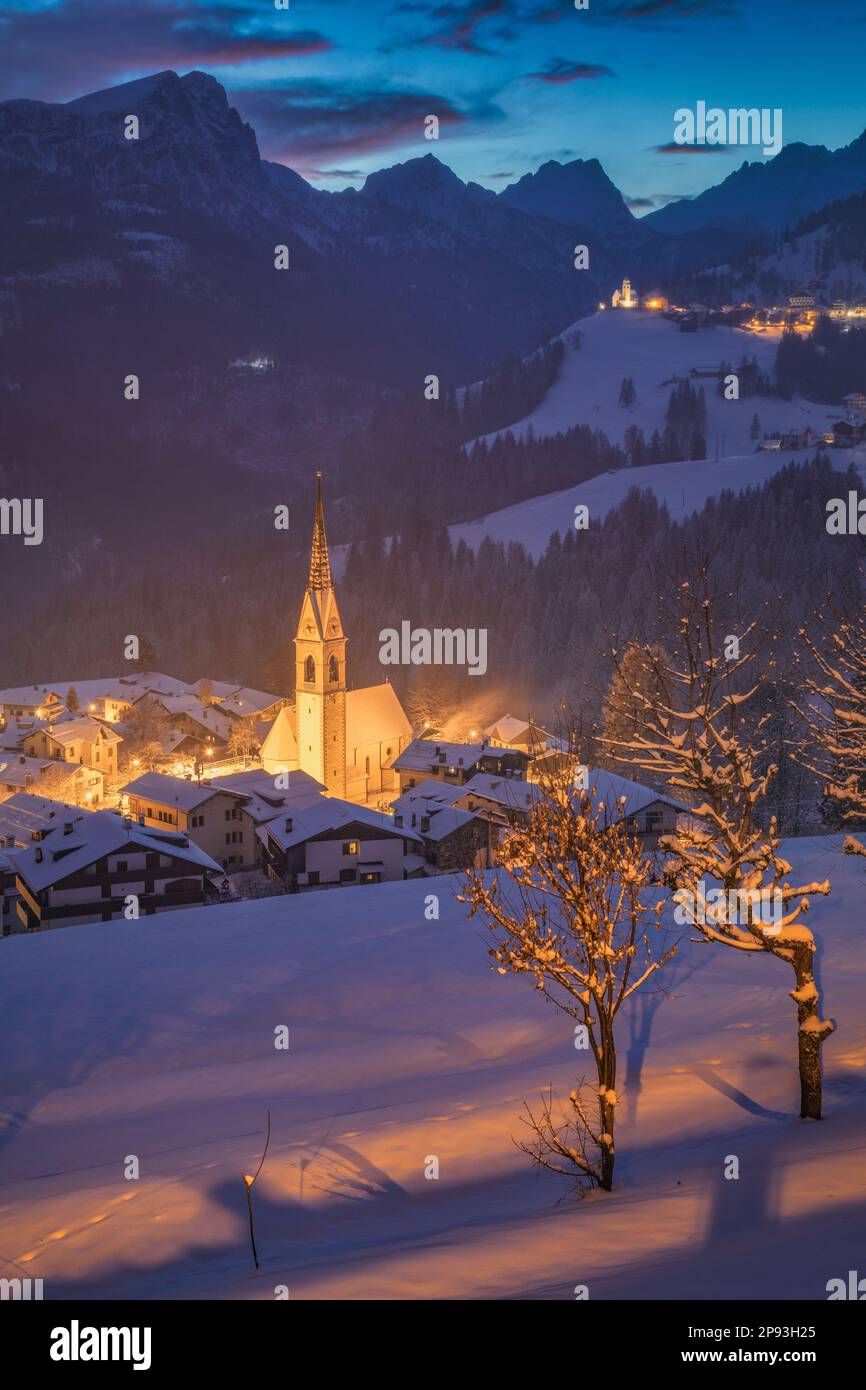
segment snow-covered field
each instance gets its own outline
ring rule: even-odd
[[[45,1296],[271,1298],[280,1284],[295,1298],[573,1298],[575,1285],[586,1284],[591,1298],[824,1298],[827,1280],[863,1266],[866,1237],[866,1012],[866,885],[861,862],[842,856],[838,838],[789,842],[786,853],[810,879],[829,875],[835,891],[812,912],[827,1012],[839,1025],[826,1046],[826,1118],[820,1125],[799,1122],[791,980],[780,962],[687,943],[643,1021],[637,1012],[623,1029],[617,1192],[564,1204],[561,1180],[536,1172],[510,1140],[520,1133],[521,1103],[549,1084],[566,1093],[582,1070],[568,1022],[522,982],[489,972],[485,937],[454,899],[455,879],[383,885],[174,913],[138,922],[78,927],[0,942],[4,1031],[0,1221],[4,1277],[43,1277]],[[253,1193],[261,1272],[252,1266],[242,1177],[259,1163],[268,1107],[274,1124],[270,1152]],[[440,895],[441,919],[425,921],[424,898]],[[290,1050],[274,1049],[275,1028],[290,1028]],[[722,1176],[729,1155],[740,1158],[739,1181]],[[122,1176],[130,1155],[139,1156],[140,1179]],[[439,1180],[423,1176],[432,1156],[439,1159]]]
[[[651,312],[606,310],[572,324],[561,336],[567,350],[558,379],[534,412],[509,428],[514,435],[522,438],[531,425],[537,436],[552,435],[579,423],[603,430],[612,442],[621,444],[627,427],[634,425],[643,430],[647,440],[657,427],[661,433],[674,378],[687,378],[692,368],[714,370],[724,361],[735,369],[743,357],[755,357],[762,372],[772,372],[779,338],[716,325],[691,334],[682,332],[671,322]],[[691,384],[704,388],[707,408],[706,445],[709,460],[753,453],[756,446],[749,436],[754,414],[759,416],[762,434],[811,428],[820,435],[840,416],[829,407],[796,398],[788,402],[778,398],[753,396],[730,402],[718,396],[716,379],[697,378]],[[618,404],[622,380],[631,376],[637,392],[635,404],[627,409]],[[570,343],[575,331],[582,337],[577,350]]]
[[[448,529],[455,546],[461,539],[475,550],[486,536],[503,543],[520,542],[535,559],[542,555],[553,533],[563,534],[574,525],[575,506],[585,503],[593,520],[601,519],[636,487],[652,491],[676,521],[685,519],[727,488],[736,492],[759,486],[792,461],[805,462],[814,452],[758,452],[749,435],[753,416],[757,411],[763,433],[811,428],[819,438],[839,416],[839,412],[798,398],[788,402],[774,398],[752,397],[730,402],[719,398],[712,380],[694,381],[704,387],[707,406],[707,459],[612,471],[565,490],[546,493],[539,477],[539,495]],[[533,414],[512,429],[521,436],[531,424],[537,435],[553,434],[580,422],[599,428],[618,443],[630,424],[636,424],[648,439],[654,428],[662,429],[673,375],[687,375],[692,366],[714,367],[724,360],[736,367],[743,355],[755,355],[763,370],[771,368],[778,340],[721,327],[684,335],[661,317],[642,312],[605,311],[572,326],[583,335],[580,350],[568,346],[571,329],[562,336],[568,347],[560,378]],[[866,478],[866,448],[833,451],[833,460],[841,470],[853,461]],[[633,377],[638,399],[627,410],[616,404],[624,376]]]
[[[475,550],[486,536],[503,543],[520,542],[535,559],[542,555],[554,531],[563,534],[574,525],[576,505],[587,505],[592,521],[602,519],[608,511],[622,503],[632,488],[652,491],[674,520],[681,520],[702,509],[708,499],[728,490],[739,492],[761,485],[792,461],[803,462],[814,455],[810,452],[791,453],[765,452],[714,462],[678,462],[609,472],[565,490],[533,497],[470,522],[455,524],[448,529],[454,545],[462,539]],[[866,448],[833,450],[833,464],[842,471],[853,462],[866,480]]]

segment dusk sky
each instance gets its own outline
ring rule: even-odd
[[[161,69],[204,69],[224,84],[232,102],[255,128],[263,155],[288,164],[323,187],[340,188],[381,167],[432,151],[460,175],[498,189],[547,160],[597,157],[638,213],[716,183],[746,158],[762,158],[758,149],[668,153],[676,108],[705,100],[709,105],[783,108],[783,140],[838,146],[853,140],[864,128],[863,75],[866,17],[861,0],[590,0],[589,11],[575,11],[573,0],[462,0],[441,4],[402,0],[293,0],[284,11],[271,0],[183,0],[15,0],[0,6],[0,99],[24,97],[61,101]],[[430,113],[440,116],[441,137],[437,145],[423,139],[423,118]]]

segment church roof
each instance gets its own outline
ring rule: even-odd
[[[261,747],[261,760],[267,772],[273,773],[297,763],[298,754],[295,730],[294,711],[285,706],[279,711]]]
[[[399,748],[399,740],[411,738],[411,726],[393,686],[387,682],[379,685],[348,691],[346,697],[346,734],[347,748],[354,749],[377,743],[392,744],[395,755]]]

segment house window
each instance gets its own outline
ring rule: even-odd
[[[310,871],[308,874],[308,884],[311,886],[318,886],[320,881],[320,875],[318,871]]]
[[[128,869],[128,861],[122,860],[118,860],[116,864],[116,872],[126,872]]]
[[[341,869],[339,874],[340,882],[356,882],[356,873],[355,869]]]
[[[308,656],[305,661],[304,666],[304,682],[311,683],[315,681],[315,662],[313,656]]]
[[[359,854],[359,846],[358,842],[353,840],[343,844],[342,849],[343,856],[353,856]]]

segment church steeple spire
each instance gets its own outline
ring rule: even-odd
[[[321,471],[316,471],[317,485],[316,506],[313,532],[308,589],[315,591],[322,591],[332,589],[332,584],[321,488]]]
[[[296,724],[299,767],[324,785],[329,795],[346,796],[346,638],[342,625],[330,568],[321,489],[321,475],[317,473],[316,506],[308,585],[302,605],[295,641],[296,675]]]

